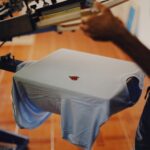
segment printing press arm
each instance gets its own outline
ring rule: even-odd
[[[0,41],[11,41],[13,37],[25,35],[51,31],[56,31],[58,32],[65,31],[65,29],[74,30],[75,25],[79,24],[80,24],[81,18],[81,17],[92,14],[93,12],[92,7],[93,1],[91,0],[69,0],[58,3],[57,2],[56,0],[52,0],[51,4],[48,3],[43,0],[43,7],[39,8],[38,9],[36,4],[29,5],[30,1],[34,1],[38,2],[40,0],[8,0],[11,1],[15,1],[15,3],[8,4],[4,7],[0,5]],[[103,3],[108,7],[113,7],[127,1],[128,0],[98,0]],[[23,5],[24,3],[26,7],[26,13],[22,15],[13,17],[13,12],[19,11],[23,9]],[[73,20],[77,20],[77,24],[76,23],[70,24],[69,25],[70,28],[68,28],[68,24],[63,24],[63,26],[60,24]]]

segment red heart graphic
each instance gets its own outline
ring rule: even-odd
[[[70,79],[75,81],[79,79],[79,77],[77,76],[69,76]]]

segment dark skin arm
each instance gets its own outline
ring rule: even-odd
[[[134,36],[128,32],[128,31],[123,24],[117,17],[113,16],[113,15],[109,9],[100,4],[96,3],[96,7],[101,11],[97,15],[93,15],[92,17],[84,19],[82,25],[81,23],[81,28],[85,33],[87,35],[93,39],[97,41],[112,41],[134,60],[145,72],[149,77],[150,75],[150,50],[145,46]]]
[[[136,37],[132,35],[127,31],[126,31],[121,35],[119,36],[121,37],[115,38],[113,42],[117,45],[136,62],[143,70],[149,77],[150,75],[150,50],[141,43]]]

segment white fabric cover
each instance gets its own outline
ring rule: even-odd
[[[101,125],[113,114],[129,106],[131,103],[126,83],[126,80],[130,77],[135,76],[140,80],[139,85],[142,90],[144,75],[138,66],[133,63],[129,62],[81,52],[64,49],[61,49],[36,62],[27,64],[15,74],[13,78],[13,90],[12,90],[14,109],[14,115],[19,126],[25,128],[34,128],[41,124],[52,112],[61,114],[62,119],[61,121],[63,138],[68,140],[73,143],[82,146],[87,149],[90,149],[92,144],[95,139]]]

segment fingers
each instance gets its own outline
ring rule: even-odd
[[[84,32],[88,32],[89,28],[89,26],[85,24],[81,24],[80,27]]]
[[[80,25],[80,29],[88,36],[91,36],[89,35],[91,26],[91,19],[94,17],[86,17],[82,18],[81,22],[82,21]]]
[[[81,25],[80,23],[80,28],[87,36],[91,37],[91,35],[90,26],[85,23],[85,25],[83,22]]]
[[[90,18],[88,17],[89,18],[85,17],[83,19],[82,17],[81,23],[83,24],[87,24],[88,23]]]
[[[101,13],[111,13],[110,9],[108,8],[104,5],[99,2],[95,2],[94,5],[94,7],[98,9]]]

